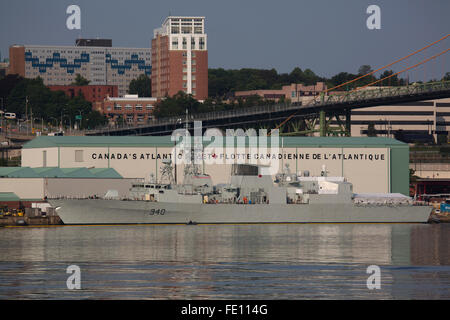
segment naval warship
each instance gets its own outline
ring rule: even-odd
[[[197,165],[185,165],[184,180],[180,185],[174,182],[172,163],[166,161],[162,170],[161,180],[157,182],[152,178],[148,181],[133,184],[127,197],[120,199],[112,189],[104,198],[90,199],[47,199],[65,224],[227,224],[238,223],[243,224],[268,223],[427,223],[432,209],[427,206],[416,205],[411,198],[398,193],[376,194],[361,194],[353,193],[353,185],[343,177],[329,177],[323,165],[320,176],[310,176],[309,172],[291,173],[287,166],[273,178],[263,166],[248,164],[233,164],[231,170],[231,178],[228,184],[213,185],[210,175],[201,173]]]

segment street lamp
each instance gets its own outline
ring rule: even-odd
[[[65,114],[63,114],[61,119],[67,118],[69,121],[69,135],[71,132],[71,119],[69,115]]]

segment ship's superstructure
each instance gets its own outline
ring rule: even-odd
[[[172,173],[172,163],[167,161],[161,171],[161,179],[158,183],[152,176],[149,181],[136,183],[132,186],[129,197],[125,199],[54,199],[48,200],[57,210],[64,223],[77,224],[96,223],[100,224],[121,223],[295,223],[318,222],[330,223],[335,222],[427,222],[431,209],[427,207],[414,205],[409,197],[399,194],[354,194],[350,183],[342,177],[328,177],[325,165],[320,176],[310,177],[308,170],[301,173],[291,173],[288,166],[273,180],[266,167],[248,164],[234,164],[229,184],[213,185],[210,176],[203,173],[194,165],[186,165],[183,183],[175,185]]]

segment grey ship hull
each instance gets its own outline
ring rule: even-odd
[[[57,209],[57,213],[65,224],[186,224],[191,222],[200,224],[241,223],[423,223],[427,222],[431,211],[431,207],[421,206],[358,206],[350,203],[286,204],[228,204],[164,203],[141,201],[130,201],[91,199],[82,200],[56,199],[47,201]]]

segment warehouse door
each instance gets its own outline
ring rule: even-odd
[[[47,167],[47,151],[43,151],[43,160],[42,164],[43,162],[43,167]]]

